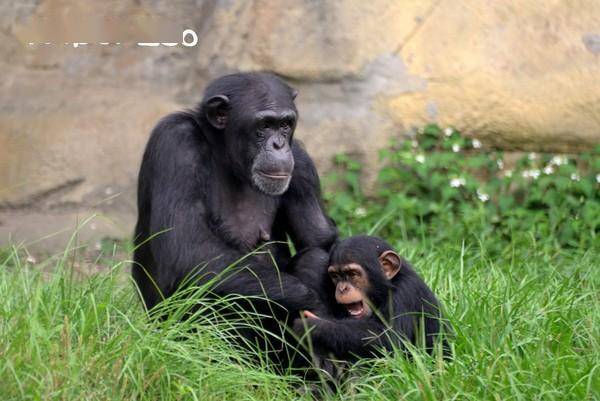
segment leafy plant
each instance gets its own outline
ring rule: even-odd
[[[326,183],[337,190],[325,192],[329,210],[343,233],[366,232],[373,224],[371,216],[386,216],[386,221],[378,225],[378,235],[406,240],[425,240],[431,243],[459,239],[491,240],[491,250],[503,250],[520,237],[532,235],[538,243],[558,249],[573,247],[597,247],[600,222],[600,145],[591,151],[575,156],[530,153],[510,164],[501,151],[483,148],[479,140],[465,137],[453,128],[442,129],[432,124],[417,131],[412,139],[401,141],[396,140],[380,152],[383,166],[379,173],[374,192],[366,196],[358,185],[361,165],[347,156],[336,157],[337,171],[327,178]]]

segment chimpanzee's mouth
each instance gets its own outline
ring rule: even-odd
[[[275,179],[280,180],[289,178],[290,174],[285,172],[271,172],[259,171],[259,174],[270,179]]]
[[[365,311],[364,306],[362,300],[356,302],[345,304],[344,305],[346,308],[350,316],[354,318],[360,318],[364,315]]]

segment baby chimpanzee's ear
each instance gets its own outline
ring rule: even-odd
[[[387,279],[390,280],[397,274],[401,267],[401,259],[394,251],[388,250],[389,251],[382,252],[378,259],[380,263],[382,270]]]

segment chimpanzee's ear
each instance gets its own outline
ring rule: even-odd
[[[298,90],[292,88],[292,99],[294,99],[295,100],[298,94]]]
[[[204,105],[205,114],[208,121],[212,126],[220,130],[224,129],[227,123],[228,112],[230,109],[230,102],[228,97],[224,95],[216,95],[207,100]]]
[[[401,267],[401,257],[393,251],[389,250],[384,252],[378,257],[383,272],[386,277],[390,280],[398,273]]]

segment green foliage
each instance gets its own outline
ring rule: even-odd
[[[391,143],[390,147],[381,151],[382,166],[372,196],[365,196],[359,185],[360,165],[346,156],[336,158],[337,170],[325,180],[326,186],[336,191],[325,191],[330,212],[344,233],[370,231],[375,216],[386,216],[386,220],[379,225],[377,233],[383,237],[433,242],[467,240],[489,241],[488,251],[500,251],[511,248],[511,243],[523,236],[533,235],[537,243],[557,249],[598,246],[598,234],[600,226],[600,145],[590,152],[575,156],[530,153],[515,161],[506,161],[502,152],[482,149],[479,141],[461,136],[459,132],[451,128],[443,130],[435,125],[429,125],[417,132],[412,140]]]
[[[71,252],[33,264],[26,261],[26,253],[16,249],[5,253],[0,261],[0,380],[3,400],[270,400],[313,399],[302,390],[306,384],[300,377],[274,373],[258,349],[249,355],[236,348],[231,340],[236,327],[247,327],[252,321],[225,322],[215,313],[221,308],[229,308],[234,300],[212,300],[206,297],[206,287],[183,293],[163,305],[176,317],[192,312],[196,319],[184,322],[148,320],[128,278],[126,263],[114,259],[103,271],[81,278],[74,277],[75,264]],[[397,249],[410,260],[446,306],[446,313],[456,333],[452,341],[454,360],[447,361],[416,351],[410,360],[399,353],[382,358],[365,360],[350,369],[336,393],[325,395],[323,399],[348,400],[505,400],[592,400],[600,398],[600,313],[598,253],[576,249],[572,255],[549,256],[545,250],[539,250],[530,258],[489,258],[484,248],[469,244],[455,251],[456,243],[447,243],[430,250],[422,257],[414,257],[422,250],[420,245],[401,244]],[[519,245],[529,249],[534,239]]]
[[[325,394],[322,399],[349,400],[600,400],[600,247],[598,242],[600,149],[575,157],[540,154],[509,162],[501,152],[482,150],[477,142],[431,124],[418,132],[413,141],[394,143],[382,153],[382,167],[373,191],[363,191],[360,184],[362,166],[347,155],[336,158],[337,169],[325,179],[328,210],[335,217],[342,235],[373,232],[385,237],[412,263],[441,300],[456,335],[452,338],[453,359],[449,361],[416,350],[409,360],[399,353],[382,358],[365,360],[350,368],[336,392]],[[307,383],[297,376],[276,374],[259,348],[242,352],[232,339],[239,327],[257,327],[251,312],[235,320],[221,318],[219,311],[237,309],[235,297],[217,300],[208,296],[208,285],[183,291],[161,305],[172,313],[173,319],[149,320],[136,296],[127,267],[131,243],[109,240],[101,242],[91,273],[81,276],[86,264],[73,238],[61,255],[37,261],[23,248],[0,250],[0,387],[2,400],[271,400],[312,399]],[[176,323],[174,318],[193,313],[194,319]]]
[[[253,324],[253,316],[245,316],[244,321],[224,321],[216,311],[235,306],[236,299],[207,300],[207,287],[188,290],[160,305],[173,312],[172,319],[150,321],[138,299],[134,287],[128,280],[127,262],[113,260],[102,272],[81,278],[72,252],[34,264],[25,260],[27,253],[20,249],[12,249],[0,261],[0,291],[3,295],[0,305],[0,384],[2,400],[233,400],[301,399],[296,390],[301,384],[299,377],[279,376],[266,363],[258,350],[252,355],[237,348],[231,339],[237,328]],[[185,313],[193,313],[195,320],[181,323],[174,321]]]

